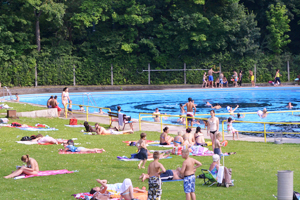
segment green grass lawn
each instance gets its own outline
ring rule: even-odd
[[[45,107],[34,106],[29,104],[23,103],[25,104],[21,103],[5,102],[1,102],[0,104],[6,104],[10,107],[14,107],[11,109],[0,109],[0,113],[7,113],[7,110],[16,110],[18,112],[23,112],[39,110],[48,109]]]
[[[15,121],[32,125],[39,123],[46,124],[59,129],[59,131],[40,132],[43,134],[47,134],[55,138],[79,138],[75,142],[87,148],[105,148],[107,152],[100,154],[62,155],[58,155],[58,149],[63,146],[51,145],[46,146],[40,145],[25,145],[15,143],[23,136],[29,136],[38,132],[23,131],[13,128],[1,127],[0,151],[1,167],[0,169],[2,177],[9,174],[14,170],[16,165],[21,165],[22,163],[20,159],[22,155],[27,154],[36,159],[39,164],[40,170],[55,170],[60,169],[79,170],[79,173],[42,177],[37,177],[17,180],[11,179],[7,180],[3,178],[0,179],[1,193],[1,199],[74,199],[70,195],[75,193],[84,192],[88,192],[92,187],[97,186],[95,179],[106,179],[111,183],[123,182],[124,178],[129,178],[132,180],[134,187],[148,186],[147,182],[141,182],[138,177],[142,173],[146,173],[148,169],[137,169],[138,162],[124,162],[115,160],[117,156],[129,156],[136,151],[135,147],[126,146],[122,141],[125,140],[138,140],[140,132],[136,132],[132,135],[104,136],[97,136],[85,135],[79,131],[83,128],[70,128],[63,126],[69,122],[62,119],[32,118],[23,118]],[[223,147],[223,152],[237,152],[237,154],[229,156],[225,158],[225,165],[233,170],[232,177],[236,186],[230,188],[211,186],[213,187],[202,186],[203,179],[196,179],[196,191],[197,199],[274,199],[273,194],[277,195],[277,177],[276,175],[278,170],[290,170],[294,171],[294,189],[300,192],[300,172],[299,145],[293,144],[289,144],[277,145],[269,143],[262,143],[235,141],[230,141],[227,147]],[[185,199],[182,182],[171,182],[163,184],[163,200]],[[182,165],[183,159],[179,156],[172,156],[172,159],[160,160],[166,169],[174,169]],[[193,157],[201,162],[203,166],[197,170],[196,176],[200,174],[201,168],[208,169],[212,161],[212,157]],[[151,132],[147,132],[147,139],[156,140],[159,138],[159,133]],[[146,167],[151,162],[147,161]]]

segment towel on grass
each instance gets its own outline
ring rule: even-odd
[[[21,130],[32,131],[55,131],[59,129],[51,128],[42,128],[28,127],[15,127]]]
[[[147,140],[146,139],[146,143],[149,144],[159,144],[159,141]],[[138,140],[134,140],[136,141],[122,141],[123,143],[130,144],[132,142],[138,142]]]
[[[134,158],[129,158],[125,156],[121,157],[119,156],[118,155],[117,160],[122,161],[142,161],[140,159]],[[169,159],[173,157],[168,156],[170,157],[164,158],[160,158],[163,159]],[[155,160],[153,158],[149,159],[147,159],[148,161]]]
[[[149,146],[163,147],[173,147],[174,145],[173,144],[167,145],[153,144],[149,144]]]
[[[103,153],[101,152],[71,152],[59,151],[59,154],[84,154],[97,153]]]
[[[14,179],[18,179],[29,178],[37,176],[48,176],[52,175],[65,174],[73,173],[76,171],[70,171],[66,169],[61,169],[63,170],[53,170],[43,171],[39,171],[38,174],[34,175],[20,175],[14,178]]]
[[[148,192],[143,193],[141,192],[134,192],[133,195],[135,199],[143,200],[147,200]],[[87,196],[91,198],[92,198],[93,195],[87,192],[88,193],[81,193],[70,195],[73,196],[75,197],[73,198],[80,199],[85,199],[85,196]],[[120,195],[118,194],[112,194],[110,199],[113,200],[118,200],[120,199]]]
[[[64,126],[71,127],[75,127],[73,128],[78,127],[84,127],[84,125],[66,125]]]
[[[183,181],[185,179],[179,179],[177,180],[162,180],[162,182],[172,182],[179,181]]]

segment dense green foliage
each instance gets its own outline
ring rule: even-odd
[[[32,0],[28,1],[20,0],[8,1],[1,1],[0,9],[0,80],[4,85],[13,86],[34,86],[35,73],[37,67],[38,85],[71,85],[73,81],[73,68],[76,68],[76,84],[83,85],[105,85],[110,84],[110,69],[112,63],[114,68],[114,84],[147,84],[147,72],[139,73],[151,63],[151,69],[182,69],[185,62],[188,69],[198,68],[205,69],[212,67],[217,70],[220,62],[226,77],[231,76],[234,70],[244,70],[245,74],[257,64],[257,82],[265,82],[273,79],[276,67],[280,69],[283,75],[282,80],[287,81],[286,62],[290,61],[292,80],[299,73],[300,51],[298,47],[300,43],[299,35],[300,0],[189,0],[185,1],[175,0],[112,0],[97,1],[93,0]],[[183,72],[152,72],[151,77],[151,84],[183,84]],[[201,83],[203,71],[187,71],[187,83]]]
[[[58,149],[63,147],[60,145],[26,145],[18,144],[14,141],[20,140],[21,136],[36,134],[33,132],[20,130],[15,128],[1,127],[1,138],[0,145],[1,149],[0,158],[2,162],[0,183],[1,187],[1,199],[63,199],[76,200],[71,195],[75,193],[84,192],[88,192],[93,187],[98,186],[96,179],[107,179],[109,183],[116,183],[121,182],[126,178],[131,178],[134,187],[148,186],[147,182],[143,182],[138,178],[142,173],[146,173],[150,160],[146,164],[146,169],[137,169],[138,162],[123,162],[115,160],[117,156],[129,156],[136,151],[135,147],[126,146],[122,141],[129,140],[133,141],[139,139],[140,132],[128,135],[119,135],[95,136],[85,135],[79,131],[83,128],[68,128],[63,125],[68,124],[68,120],[43,118],[22,118],[14,121],[24,124],[33,125],[37,123],[46,124],[52,127],[57,127],[58,131],[42,132],[56,138],[78,138],[75,142],[86,148],[104,148],[106,152],[99,154],[63,155],[58,154]],[[277,177],[276,175],[278,170],[292,170],[294,174],[293,186],[295,191],[299,191],[300,185],[299,172],[300,160],[295,158],[295,152],[299,152],[299,144],[287,144],[277,145],[270,143],[235,141],[230,141],[227,146],[222,148],[222,151],[235,152],[238,154],[225,157],[225,166],[232,168],[232,176],[235,186],[229,188],[213,186],[212,187],[202,186],[203,179],[196,179],[196,191],[197,199],[252,199],[273,199],[273,194],[277,196]],[[16,165],[22,165],[20,157],[27,153],[39,163],[40,170],[56,170],[61,169],[78,170],[78,173],[52,176],[38,177],[17,180],[11,179],[7,180],[1,177],[9,175]],[[166,200],[185,199],[182,182],[170,182],[162,184],[162,199]],[[173,169],[182,166],[183,160],[180,156],[176,156],[172,155],[172,158],[160,161],[166,169]],[[212,157],[192,157],[204,164],[197,170],[196,175],[200,174],[202,169],[208,169],[212,161]],[[147,139],[152,140],[158,140],[160,133],[156,132],[147,132]],[[157,147],[147,147],[150,149],[164,149]]]

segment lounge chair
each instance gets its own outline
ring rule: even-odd
[[[204,175],[204,181],[203,185],[209,185],[208,187],[212,186],[213,185],[218,183],[217,181],[213,176],[210,171],[205,169],[201,169],[201,170]],[[206,180],[207,178],[207,182]]]

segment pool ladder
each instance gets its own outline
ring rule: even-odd
[[[82,101],[83,99],[82,105],[86,105],[84,99],[85,101],[85,95],[87,98],[87,103],[88,107],[89,105],[93,106],[98,107],[96,102],[93,97],[91,93],[83,93],[82,96]]]
[[[9,96],[11,101],[12,99],[13,101],[13,97],[9,89],[5,86],[3,86],[2,97],[4,99]]]

